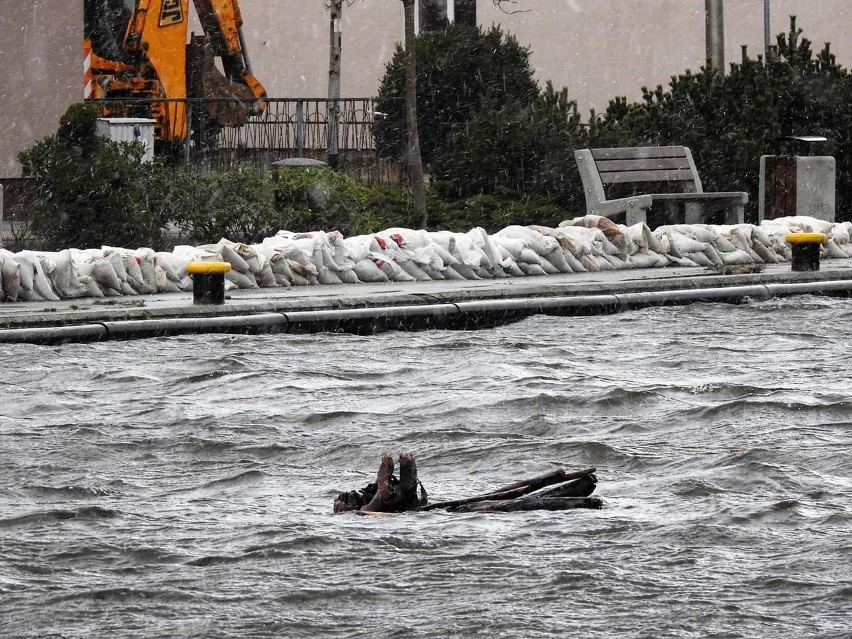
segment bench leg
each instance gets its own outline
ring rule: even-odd
[[[742,203],[736,203],[727,208],[725,223],[730,225],[744,224],[744,207]]]
[[[694,202],[686,202],[684,205],[684,224],[702,224],[706,223],[704,216],[704,208],[700,203]]]
[[[627,209],[625,216],[625,226],[631,226],[640,223],[647,224],[647,209],[635,207],[632,207]]]

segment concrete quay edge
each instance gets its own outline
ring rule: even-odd
[[[721,275],[698,268],[674,267],[489,280],[328,285],[291,288],[241,289],[227,291],[225,305],[193,305],[191,292],[133,296],[101,299],[86,298],[53,302],[0,302],[0,343],[54,344],[140,338],[191,333],[350,332],[354,333],[435,328],[480,328],[508,322],[539,313],[585,315],[616,312],[652,305],[683,304],[701,301],[732,302],[804,294],[852,296],[852,260],[823,260],[820,271],[792,272],[789,263],[766,265],[761,272]]]

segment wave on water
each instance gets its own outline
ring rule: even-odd
[[[0,529],[37,526],[69,520],[95,521],[119,517],[120,511],[96,506],[87,506],[74,509],[55,509],[36,512],[5,518],[0,518]]]
[[[847,364],[851,302],[794,299],[736,305],[704,304],[585,318],[539,316],[493,330],[347,335],[192,336],[38,349],[16,345],[5,348],[15,386],[1,385],[0,432],[0,636],[21,637],[364,637],[618,637],[720,636],[753,639],[779,635],[837,637],[848,635],[852,552],[848,531],[852,522],[851,372]],[[467,497],[558,468],[595,468],[602,511],[462,514],[439,511],[370,518],[331,512],[335,495],[374,482],[381,454],[411,451],[431,500]]]

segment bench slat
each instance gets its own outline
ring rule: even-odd
[[[685,147],[681,146],[665,146],[661,147],[608,148],[591,149],[592,156],[596,161],[603,160],[637,159],[660,158],[686,157]]]
[[[692,201],[709,201],[723,199],[743,200],[743,204],[747,202],[748,198],[746,192],[707,192],[703,193],[676,193],[652,194],[653,200],[681,201],[685,202]]]
[[[611,184],[634,183],[646,182],[650,183],[657,182],[694,182],[694,177],[690,169],[675,169],[671,170],[614,172],[608,173],[601,173],[600,178],[603,184]]]
[[[630,171],[679,170],[692,170],[687,160],[684,156],[683,158],[655,158],[632,160],[601,160],[595,162],[599,173]]]

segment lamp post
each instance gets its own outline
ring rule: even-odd
[[[764,52],[765,60],[768,59],[770,43],[770,0],[764,0]]]
[[[707,66],[714,68],[721,74],[725,74],[724,43],[723,8],[723,0],[705,0],[706,54]]]
[[[330,6],[330,54],[329,77],[327,111],[328,122],[327,131],[328,142],[327,157],[329,166],[335,169],[339,167],[339,143],[338,139],[341,62],[342,42],[342,0],[333,0]]]

